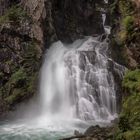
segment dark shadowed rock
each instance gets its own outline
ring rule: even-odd
[[[101,12],[97,10],[104,2],[103,1],[97,2],[99,1],[81,0],[83,1],[77,0],[63,0],[60,2],[59,0],[55,0],[54,2],[53,0],[53,8],[52,15],[54,23],[54,27],[56,31],[58,38],[64,42],[70,42],[75,40],[76,39],[86,35],[87,36],[97,34],[102,34],[104,31],[102,23],[102,17]]]

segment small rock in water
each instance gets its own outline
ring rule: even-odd
[[[77,130],[75,130],[74,133],[74,135],[78,136],[81,135],[83,135]]]
[[[101,129],[97,124],[96,126],[92,126],[87,129],[84,134],[87,135],[95,134],[101,130]]]
[[[120,119],[116,118],[115,119],[111,121],[111,123],[116,124],[120,121],[118,120]]]

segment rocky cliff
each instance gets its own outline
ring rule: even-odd
[[[43,38],[43,32],[41,26],[41,19],[42,14],[40,9],[37,10],[41,12],[37,14],[38,16],[34,15],[33,14],[28,12],[26,4],[21,2],[22,1],[2,0],[0,2],[0,10],[1,8],[0,18],[0,72],[0,113],[13,109],[16,104],[32,96],[37,90],[37,85],[36,83],[40,66],[40,61],[42,53],[43,43],[44,45]]]
[[[110,15],[112,24],[112,33],[110,37],[111,41],[110,49],[112,53],[112,57],[118,62],[126,66],[132,70],[127,72],[122,85],[124,89],[123,99],[124,99],[122,112],[120,117],[120,121],[115,134],[116,139],[123,140],[121,139],[131,140],[135,137],[139,139],[139,113],[140,73],[139,69],[140,67],[140,20],[140,4],[139,0],[110,0],[108,5],[102,0],[37,0],[0,0],[0,115],[10,110],[14,109],[16,105],[28,99],[37,93],[37,82],[43,54],[45,49],[47,49],[51,43],[57,40],[60,40],[66,43],[71,42],[84,36],[96,36],[104,33],[104,30],[102,22],[102,13],[104,13],[103,7],[107,10],[107,14]],[[109,24],[109,18],[104,24]],[[119,83],[120,87],[121,83]]]
[[[95,36],[104,33],[104,30],[102,22],[102,15],[103,11],[102,8],[108,5],[102,0],[99,1],[95,0],[94,1],[90,0],[52,0],[0,0],[0,63],[0,114],[9,110],[14,109],[15,105],[23,101],[28,99],[34,95],[37,91],[37,83],[38,75],[41,64],[42,56],[45,49],[48,48],[51,43],[57,40],[60,40],[66,43],[72,42],[76,39],[81,38],[86,35]]]

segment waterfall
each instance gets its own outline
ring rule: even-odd
[[[117,117],[117,96],[118,98],[117,91],[118,85],[117,80],[122,78],[124,70],[124,67],[118,64],[112,60],[109,56],[108,41],[108,37],[100,36],[98,37],[86,37],[83,39],[75,41],[73,44],[69,45],[64,44],[60,41],[54,43],[46,53],[43,65],[41,70],[40,85],[40,94],[39,94],[41,103],[39,107],[40,111],[36,108],[37,114],[27,105],[29,109],[23,107],[19,113],[20,113],[25,109],[30,117],[21,118],[11,122],[7,122],[1,125],[0,126],[0,138],[6,140],[17,139],[23,140],[28,139],[37,140],[57,140],[64,137],[73,135],[73,131],[76,130],[83,132],[91,125],[96,125],[105,126],[111,124],[110,122]]]
[[[101,37],[86,37],[85,39],[77,40],[73,44],[69,45],[64,44],[60,41],[53,44],[47,52],[45,56],[45,60],[42,68],[41,75],[41,82],[40,86],[42,106],[42,114],[45,114],[47,118],[47,116],[57,116],[60,118],[71,118],[75,119],[75,118],[86,121],[92,120],[96,122],[109,122],[117,117],[117,111],[116,96],[114,76],[113,75],[109,68],[110,60],[111,60],[108,55],[108,45],[107,38],[101,41]],[[123,72],[119,68],[123,69],[122,65],[118,67],[115,67],[117,72],[119,73]]]
[[[85,37],[84,39],[80,39],[71,44],[65,44],[60,41],[53,43],[47,51],[44,57],[44,60],[40,75],[40,94],[39,92],[40,104],[34,101],[33,108],[26,105],[27,107],[23,106],[23,108],[18,110],[18,114],[22,114],[23,110],[26,110],[25,117],[21,118],[11,122],[5,123],[0,126],[0,137],[4,140],[18,139],[23,140],[28,139],[37,140],[57,140],[65,136],[72,135],[74,130],[77,130],[81,132],[85,131],[89,126],[94,125],[99,125],[104,126],[109,124],[117,117],[118,109],[118,89],[120,88],[118,84],[122,79],[125,69],[124,67],[115,62],[110,58],[109,51],[109,41],[108,37],[110,33],[110,29],[111,27],[105,24],[106,18],[106,12],[104,8],[102,8],[102,18],[104,30],[105,34],[94,37]],[[108,4],[108,0],[104,0],[105,3]],[[35,103],[39,106],[36,108]]]

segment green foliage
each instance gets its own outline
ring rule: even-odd
[[[119,41],[123,44],[127,44],[125,43],[129,40],[132,40],[133,36],[132,36],[134,28],[134,12],[135,10],[131,0],[119,0],[118,7],[119,7],[119,11],[121,15],[120,26],[120,30],[118,34]]]
[[[124,78],[123,83],[123,87],[129,90],[129,92],[133,93],[136,92],[140,92],[140,70],[138,69],[137,69],[133,71],[127,71]]]
[[[134,7],[131,0],[119,0],[119,8],[121,13],[123,17],[128,16],[134,13]]]
[[[123,105],[123,110],[122,114],[126,116],[127,116],[128,119],[131,126],[131,128],[140,127],[140,93],[135,93],[133,94],[127,98]]]
[[[134,17],[132,16],[126,16],[125,18],[124,16],[121,22],[121,31],[119,33],[120,40],[123,44],[126,40],[133,38],[132,35],[133,35],[134,23]]]
[[[126,31],[128,32],[132,31],[134,24],[134,17],[132,16],[126,16],[123,20],[123,25]]]
[[[123,108],[120,118],[119,125],[119,129],[118,133],[116,137],[116,140],[139,140],[140,138],[140,93],[134,93],[134,94],[130,96],[124,101]]]
[[[5,106],[8,107],[4,109],[10,110],[13,109],[15,105],[27,99],[37,92],[37,81],[39,68],[40,68],[39,64],[40,53],[37,47],[37,42],[33,41],[27,43],[27,42],[22,43],[21,46],[22,50],[20,53],[20,60],[15,63],[14,63],[12,59],[11,60],[9,59],[5,61],[5,64],[9,66],[10,68],[10,72],[7,78],[7,81],[3,82],[1,87],[0,88],[0,100],[1,98],[4,102],[4,108]],[[1,71],[0,76],[0,78],[5,76],[3,74]],[[0,105],[2,104],[1,102]]]
[[[120,116],[119,127],[122,132],[124,132],[130,129],[130,126],[129,121],[127,116],[123,115]]]
[[[6,101],[8,105],[12,105],[15,104],[23,99],[26,94],[26,92],[24,92],[24,89],[17,89],[19,88],[13,90],[13,94],[7,97],[5,100]]]
[[[6,85],[7,89],[7,92],[5,89],[4,91],[9,93],[9,95],[4,98],[6,99],[4,99],[9,106],[12,105],[13,105],[22,101],[28,97],[32,95],[36,92],[36,85],[35,83],[37,79],[37,73],[34,73],[32,74],[28,72],[27,74],[26,69],[20,68],[19,70],[12,75],[10,79],[7,83]]]
[[[16,5],[13,6],[9,9],[8,9],[4,15],[0,17],[0,24],[6,23],[9,22],[7,23],[11,22],[10,23],[14,22],[14,23],[22,21],[23,19],[28,17],[27,13],[20,7]]]
[[[120,116],[119,126],[118,124],[119,129],[118,133],[116,137],[116,140],[139,140],[140,138],[140,70],[138,69],[131,71],[127,71],[124,78],[123,83],[123,87],[128,90],[125,91],[130,93],[131,94],[127,97],[126,97],[123,103],[123,109]]]
[[[30,72],[34,72],[38,70],[39,66],[39,58],[38,53],[39,55],[39,50],[37,50],[37,48],[35,46],[35,42],[31,42],[31,43],[27,45],[24,47],[24,52],[25,50],[26,54],[24,54],[23,66],[26,70],[27,69],[27,67]]]
[[[140,129],[138,129],[134,130],[125,132],[123,136],[125,140],[140,140]]]
[[[12,84],[20,86],[20,84],[24,83],[24,82],[27,78],[27,76],[23,68],[20,68],[19,70],[12,75],[9,81],[10,84]],[[22,84],[21,86],[23,86]]]

